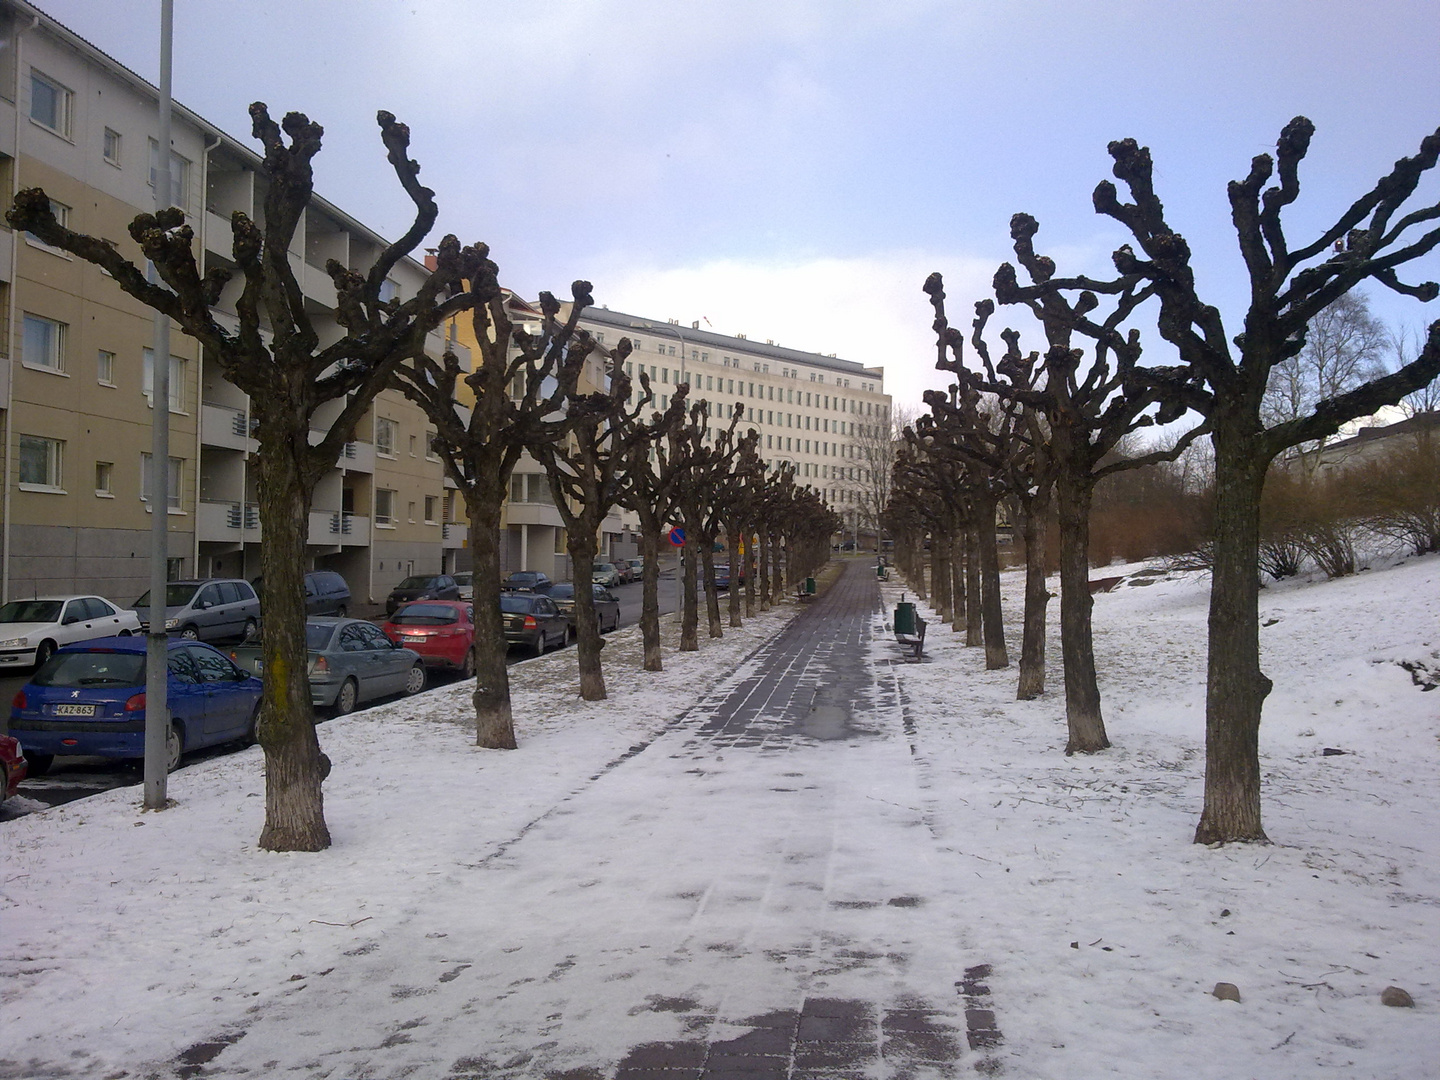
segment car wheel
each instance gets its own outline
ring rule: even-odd
[[[474,677],[475,673],[475,662],[474,651],[473,647],[466,651],[460,670],[460,678],[467,679]]]
[[[332,710],[334,716],[346,715],[355,709],[358,699],[358,685],[353,678],[348,678],[342,685],[336,697]]]
[[[418,694],[426,687],[426,673],[423,663],[417,663],[410,669],[405,688],[405,694],[410,695]]]
[[[132,632],[127,629],[122,629],[116,636],[123,638],[127,638],[132,636]]]
[[[347,610],[346,605],[342,604],[336,607],[335,617],[340,618],[345,618],[347,615]]]
[[[543,628],[538,631],[532,650],[533,656],[537,658],[543,656],[547,649],[547,636]]]
[[[197,628],[192,625],[187,625],[180,630],[179,635],[182,639],[194,641],[199,639],[199,633]]]
[[[26,751],[24,757],[27,764],[27,772],[29,777],[36,778],[46,775],[52,766],[54,755],[34,752]]]
[[[172,724],[167,730],[165,748],[167,773],[175,771],[178,767],[183,753],[183,737],[177,725]]]
[[[54,642],[45,640],[38,645],[36,651],[36,666],[37,668],[44,664],[56,652],[56,646]]]
[[[253,618],[247,618],[245,621],[242,634],[242,641],[247,641],[253,639],[258,631],[258,622]]]
[[[260,708],[260,704],[257,702],[248,723],[245,735],[242,740],[242,744],[247,747],[254,745],[257,741],[257,732]]]

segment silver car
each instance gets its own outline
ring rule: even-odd
[[[336,717],[350,712],[361,702],[400,693],[412,695],[426,688],[426,672],[420,655],[393,642],[373,623],[349,618],[315,617],[306,621],[306,644],[309,658],[308,675],[313,707],[329,709]],[[238,664],[264,678],[260,640],[254,638],[225,652]]]
[[[250,582],[242,579],[215,579],[171,581],[165,586],[166,631],[186,639],[212,641],[224,639],[243,639],[254,633],[260,619],[260,602]],[[150,613],[150,595],[148,591],[129,606],[138,615],[142,630],[147,630]]]

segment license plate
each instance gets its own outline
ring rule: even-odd
[[[422,643],[426,641],[425,635],[402,635],[400,640],[410,643]]]
[[[60,704],[55,706],[54,711],[54,715],[67,716],[93,716],[95,712],[95,705],[67,704]]]

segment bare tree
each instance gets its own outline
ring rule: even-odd
[[[438,213],[433,192],[418,183],[419,166],[408,158],[409,129],[385,111],[377,117],[390,163],[417,211],[411,227],[363,273],[329,260],[326,269],[337,291],[336,317],[346,334],[324,347],[287,253],[313,193],[312,159],[321,147],[322,127],[296,112],[275,125],[262,102],[250,106],[253,136],[264,146],[264,218],[260,224],[238,211],[232,215],[233,255],[241,280],[238,292],[226,290],[232,274],[219,268],[201,274],[193,247],[194,234],[178,208],[137,216],[128,230],[163,282],[150,284],[143,269],[121,256],[111,241],[69,231],[55,220],[48,195],[38,187],[19,192],[7,217],[11,225],[103,268],[124,292],[172,319],[201,345],[229,381],[248,394],[258,427],[262,574],[265,580],[264,688],[258,734],[266,760],[266,819],[258,846],[276,851],[321,851],[331,843],[323,812],[322,783],[331,768],[316,739],[307,673],[303,585],[309,508],[316,483],[333,468],[347,440],[402,360],[424,352],[426,334],[474,302],[463,286],[481,255],[447,235],[437,251],[436,268],[414,297],[402,304],[381,299],[381,290],[392,268],[412,252],[432,227]],[[310,428],[318,409],[332,400],[345,403],[317,442]],[[238,327],[231,331],[216,312],[233,306]]]
[[[1440,294],[1435,282],[1413,285],[1400,281],[1398,268],[1433,251],[1440,242],[1440,202],[1404,209],[1440,155],[1440,129],[1423,139],[1418,155],[1403,159],[1314,239],[1295,248],[1283,232],[1282,211],[1299,197],[1299,169],[1315,129],[1307,118],[1296,117],[1279,137],[1276,156],[1257,155],[1246,178],[1228,185],[1230,209],[1250,283],[1250,300],[1239,336],[1228,331],[1218,308],[1201,300],[1186,241],[1168,225],[1153,186],[1151,154],[1131,139],[1110,143],[1115,175],[1128,188],[1132,202],[1122,203],[1112,182],[1102,182],[1094,192],[1095,210],[1122,223],[1134,237],[1140,252],[1124,246],[1114,254],[1116,269],[1146,281],[1160,299],[1158,330],[1179,352],[1179,366],[1143,369],[1135,376],[1164,395],[1168,402],[1206,417],[1215,453],[1215,533],[1209,630],[1204,808],[1195,835],[1195,842],[1266,841],[1261,819],[1259,737],[1262,705],[1272,685],[1260,668],[1258,602],[1261,493],[1271,461],[1286,449],[1336,433],[1343,422],[1372,413],[1431,382],[1440,371],[1440,321],[1432,323],[1418,356],[1398,370],[1319,401],[1302,415],[1267,427],[1261,408],[1272,369],[1303,350],[1308,326],[1337,299],[1369,279],[1427,302]]]
[[[1424,347],[1425,335],[1414,327],[1403,327],[1394,330],[1388,335],[1387,346],[1390,360],[1395,369],[1402,368],[1414,361]],[[1397,404],[1407,418],[1424,413],[1440,411],[1440,380],[1434,380],[1404,396]]]
[[[842,465],[844,480],[841,489],[849,494],[856,509],[857,529],[875,530],[878,545],[881,516],[890,501],[892,478],[902,431],[918,417],[915,410],[892,406],[888,413],[864,417],[855,422],[851,443],[854,455],[846,465]]]

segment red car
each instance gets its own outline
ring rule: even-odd
[[[18,740],[9,736],[0,736],[0,802],[16,794],[20,782],[27,777],[27,764],[23,756]]]
[[[474,674],[473,644],[475,632],[472,603],[467,602],[426,600],[402,604],[383,624],[382,630],[392,641],[419,654],[426,667],[439,667],[457,671],[467,678]]]

